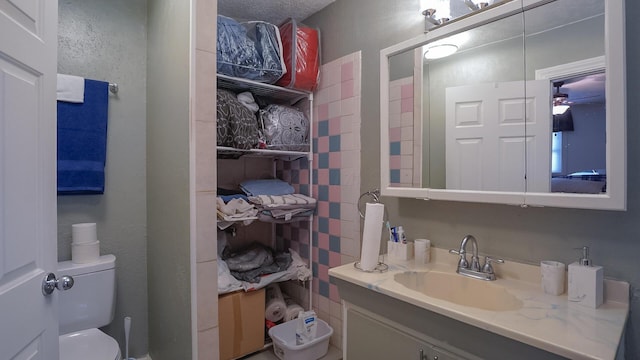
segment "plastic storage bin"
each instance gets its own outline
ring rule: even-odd
[[[269,335],[273,341],[274,352],[277,357],[282,360],[316,360],[324,356],[328,352],[329,340],[334,330],[324,321],[317,318],[318,322],[316,332],[316,338],[307,344],[296,345],[296,320],[283,323],[269,329]]]

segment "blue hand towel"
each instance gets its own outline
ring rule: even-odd
[[[58,127],[57,133],[58,137],[57,185],[58,195],[87,194],[104,194],[105,177],[104,170],[106,159],[107,124],[108,112],[108,82],[85,79],[85,98],[84,103],[73,103],[58,101],[57,105]]]

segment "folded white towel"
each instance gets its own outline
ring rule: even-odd
[[[62,74],[57,74],[57,100],[66,102],[75,103],[84,103],[84,78],[82,77]]]

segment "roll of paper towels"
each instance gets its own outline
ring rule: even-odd
[[[285,295],[284,299],[286,306],[285,314],[284,319],[285,322],[293,320],[297,318],[300,312],[304,310],[301,305],[297,304],[291,297]]]
[[[274,322],[280,321],[284,318],[286,310],[286,305],[282,293],[278,284],[271,284],[267,286],[265,296],[265,319]]]
[[[76,224],[72,224],[72,242],[76,244],[93,243],[98,240],[97,237],[96,223],[80,223]]]
[[[367,203],[366,208],[361,252],[360,265],[361,269],[365,271],[370,271],[374,270],[378,263],[380,249],[381,235],[383,225],[384,205],[379,203]]]

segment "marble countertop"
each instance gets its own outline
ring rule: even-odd
[[[381,273],[368,273],[356,269],[352,263],[329,269],[329,275],[412,304],[417,306],[483,329],[562,356],[574,359],[614,359],[623,334],[629,310],[629,284],[621,281],[605,280],[605,303],[596,309],[590,308],[568,301],[566,293],[559,296],[545,294],[540,287],[540,266],[508,262],[494,266],[498,279],[489,283],[504,286],[507,290],[524,304],[519,310],[497,311],[485,310],[458,304],[428,296],[422,293],[408,288],[394,280],[394,275],[398,273],[436,271],[455,272],[455,263],[458,257],[450,255],[445,249],[431,248],[431,263],[424,265],[415,264],[413,260],[405,261],[385,261],[389,267],[388,271]]]

